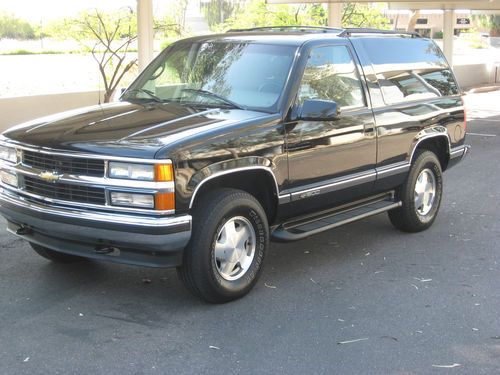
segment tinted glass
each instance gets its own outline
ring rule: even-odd
[[[368,38],[362,41],[364,47],[374,65],[378,80],[381,87],[385,102],[389,104],[426,98],[432,98],[459,94],[459,88],[446,61],[439,47],[433,42],[425,39],[379,38]]]
[[[221,99],[226,99],[242,107],[269,110],[274,109],[283,91],[295,54],[296,47],[238,42],[217,41],[200,43],[184,42],[178,43],[157,58],[130,88],[130,97],[125,92],[124,99],[152,100],[151,92],[158,99],[166,102],[170,101],[188,105],[193,104],[220,106],[227,104]]]
[[[364,100],[362,88],[357,71],[356,67],[347,47],[343,46],[327,46],[313,49],[309,57],[304,73],[299,92],[298,98],[299,104],[308,99],[317,99],[335,101],[341,107],[360,106],[364,106]]]

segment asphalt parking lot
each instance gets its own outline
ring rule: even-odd
[[[408,235],[394,230],[384,214],[291,244],[272,244],[263,275],[253,292],[244,299],[225,305],[207,305],[188,294],[176,277],[175,271],[138,268],[91,262],[75,265],[52,264],[33,253],[26,243],[2,231],[0,237],[0,374],[193,374],[197,373],[348,374],[500,374],[500,106],[500,92],[468,96],[468,142],[474,150],[462,164],[445,173],[445,192],[439,217],[431,229],[423,233]]]

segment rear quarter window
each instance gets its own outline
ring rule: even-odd
[[[362,41],[363,46],[373,64],[381,89],[386,104],[393,104],[408,101],[445,96],[457,95],[460,91],[451,70],[438,46],[433,42],[427,39],[389,38],[367,38]]]

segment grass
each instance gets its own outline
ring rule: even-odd
[[[10,51],[4,52],[0,52],[0,55],[34,55],[55,54],[76,54],[83,53],[80,51],[60,51],[54,50],[36,51],[32,51],[23,49],[19,49],[17,50]]]

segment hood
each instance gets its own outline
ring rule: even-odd
[[[175,104],[120,102],[83,108],[46,117],[18,125],[5,131],[3,135],[13,141],[33,146],[60,150],[130,157],[153,158],[158,150],[174,142],[178,142],[194,134],[213,131],[239,122],[268,117],[268,114],[253,111],[217,109],[196,109]]]

